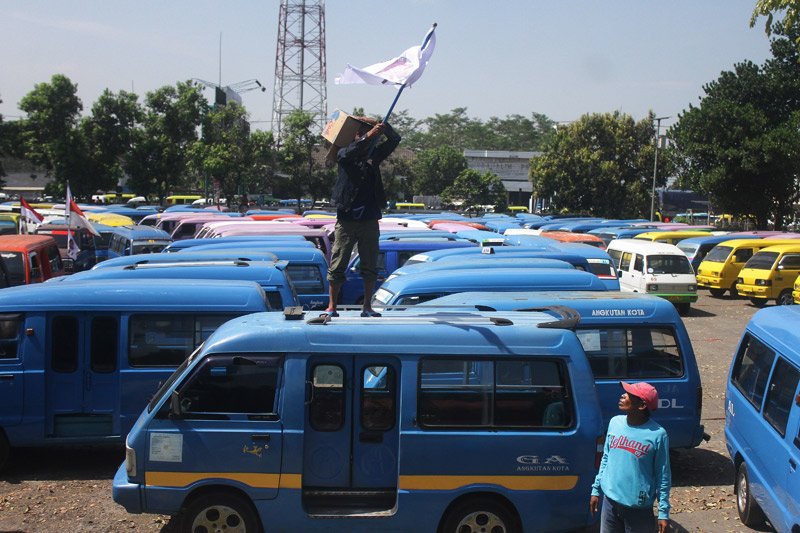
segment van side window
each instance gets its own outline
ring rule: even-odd
[[[92,371],[102,373],[114,372],[117,367],[118,343],[118,323],[116,318],[111,316],[100,316],[92,318],[91,329],[91,342],[90,363]]]
[[[629,252],[623,252],[621,257],[619,269],[624,271],[628,271],[632,258],[633,254]]]
[[[311,426],[315,431],[338,431],[344,423],[345,401],[345,392],[344,371],[339,365],[329,364],[318,364],[312,369],[311,392],[311,400],[309,406],[309,418]]]
[[[286,267],[286,271],[299,294],[318,294],[324,292],[324,284],[322,274],[319,267],[314,265],[290,264]]]
[[[646,378],[675,377],[684,375],[683,358],[673,329],[663,327],[655,328],[622,328],[580,329],[576,333],[588,358],[595,378]]]
[[[423,253],[420,251],[399,251],[398,254],[398,259],[397,264],[398,268],[403,266],[407,262],[409,258],[419,253]]]
[[[0,359],[14,359],[18,357],[18,346],[20,335],[22,325],[24,321],[24,316],[20,314],[0,314]]]
[[[276,408],[276,400],[280,369],[280,357],[249,357],[243,356],[230,358],[211,358],[195,371],[179,392],[181,411],[185,418],[218,419],[229,419],[231,414],[262,415],[259,419],[263,419],[266,414],[272,420],[277,419]]]
[[[63,270],[63,265],[59,251],[57,246],[49,246],[46,250],[50,267],[51,274],[55,274]]]
[[[469,359],[453,360],[423,359],[419,365],[418,417],[421,427],[442,428],[479,427],[497,429],[535,429],[562,428],[571,425],[574,417],[567,387],[566,369],[560,362],[535,360],[491,361]]]
[[[613,263],[616,268],[620,268],[620,263],[621,253],[619,250],[611,249],[607,249],[607,252],[611,258]]]
[[[270,310],[281,310],[284,308],[281,295],[279,291],[275,290],[266,290],[265,293],[266,297]]]
[[[393,428],[395,424],[396,386],[395,372],[393,368],[385,366],[370,366],[364,369],[363,374],[361,405],[361,424],[363,429],[373,431],[387,431]]]
[[[641,254],[636,254],[635,257],[634,266],[634,270],[639,272],[642,273],[644,272],[644,258]]]
[[[51,330],[51,350],[52,356],[51,363],[52,369],[56,372],[70,373],[76,371],[78,364],[78,342],[79,338],[78,329],[78,322],[77,318],[70,316],[58,316],[53,318]]]
[[[734,255],[734,263],[744,263],[748,261],[753,254],[754,250],[751,248],[743,248],[736,251]]]
[[[775,352],[757,339],[747,334],[743,340],[735,361],[731,379],[733,383],[742,394],[760,411],[770,370],[775,358]]]
[[[772,379],[769,385],[766,401],[764,407],[764,417],[781,436],[785,436],[790,410],[795,400],[795,395],[800,377],[800,371],[782,358],[779,358],[775,366]]]
[[[42,273],[38,253],[32,252],[29,257],[30,268],[29,275],[31,282],[38,282],[42,281]]]
[[[231,319],[234,315],[174,315],[150,314],[148,315],[132,315],[129,319],[128,359],[130,367],[157,366],[177,366],[221,324]]]

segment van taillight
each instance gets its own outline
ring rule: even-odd
[[[599,470],[600,465],[602,458],[604,450],[605,436],[599,436],[596,440],[596,447],[595,466],[595,470]]]
[[[697,388],[696,407],[698,419],[700,419],[702,414],[703,396],[703,390],[702,386],[698,386]]]

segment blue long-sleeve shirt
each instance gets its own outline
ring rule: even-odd
[[[604,447],[604,451],[598,473],[592,488],[592,495],[599,496],[601,492],[610,499],[625,506],[642,508],[651,507],[657,497],[659,502],[658,507],[658,520],[668,519],[670,510],[669,495],[671,484],[668,438],[665,429],[651,419],[639,426],[628,425],[626,415],[619,415],[611,419]]]

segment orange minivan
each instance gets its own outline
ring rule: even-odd
[[[65,274],[63,263],[55,240],[51,236],[37,235],[0,235],[0,253],[8,278],[8,282],[10,286],[38,283]]]

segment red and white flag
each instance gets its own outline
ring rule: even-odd
[[[434,51],[436,41],[434,31],[436,27],[435,23],[425,36],[422,46],[414,46],[406,50],[399,56],[387,61],[361,68],[354,67],[348,64],[344,72],[335,78],[335,84],[360,84],[383,85],[389,84],[397,86],[411,87],[416,80],[421,76]]]
[[[82,211],[75,202],[72,197],[69,185],[67,185],[66,198],[65,213],[69,229],[70,228],[84,228],[94,235],[100,237],[99,233],[88,220]]]
[[[21,207],[20,210],[21,218],[25,223],[26,234],[30,232],[28,225],[32,225],[34,229],[44,221],[43,216],[30,206],[24,198],[25,197],[20,197],[20,203]]]

